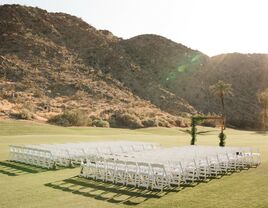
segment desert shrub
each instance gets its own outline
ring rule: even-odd
[[[165,120],[172,126],[176,126],[176,122],[174,118],[166,118]]]
[[[29,111],[30,112],[35,112],[36,111],[36,107],[34,103],[31,101],[27,101],[23,103],[23,107],[24,109]]]
[[[167,121],[163,119],[159,119],[158,121],[158,125],[161,127],[169,127],[167,128],[171,127],[168,121]]]
[[[76,91],[74,95],[72,97],[73,100],[80,100],[86,97],[87,97],[87,93],[81,90],[77,90],[79,91]]]
[[[94,126],[92,125],[93,123],[93,118],[92,120],[89,116],[87,126]]]
[[[145,127],[157,127],[158,125],[158,120],[154,118],[146,118],[142,120],[142,125]]]
[[[136,115],[130,114],[126,112],[116,112],[116,113],[112,115],[109,121],[111,127],[130,128],[134,129],[136,128],[140,128],[144,127],[140,119]]]
[[[50,123],[62,126],[86,126],[88,123],[88,118],[86,114],[83,111],[79,110],[67,110],[60,114],[52,117],[47,121]]]
[[[182,119],[177,118],[177,119],[175,120],[176,126],[181,127],[183,126],[183,122]]]
[[[30,120],[34,117],[33,116],[32,114],[29,110],[25,109],[22,109],[20,112],[12,114],[13,117],[17,119]]]
[[[69,120],[67,115],[65,114],[59,114],[54,116],[53,116],[50,118],[49,118],[48,122],[52,124],[55,124],[61,126],[71,126],[71,122]]]
[[[44,96],[44,92],[43,94],[42,90],[38,89],[31,90],[33,91],[33,96],[39,98],[45,97]]]
[[[105,121],[101,119],[95,119],[97,120],[93,120],[91,124],[93,126],[98,127],[102,127],[109,128],[110,126],[109,122],[107,121]]]
[[[93,114],[89,116],[89,118],[91,121],[95,120],[100,119],[98,115]]]
[[[189,124],[190,121],[185,120],[187,119],[179,118],[178,118],[174,121],[176,122],[176,126],[181,127],[187,127],[191,124]]]

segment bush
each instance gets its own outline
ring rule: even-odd
[[[42,91],[43,90],[41,90],[37,88],[35,89],[36,88],[32,89],[33,95],[35,97],[40,98],[44,97],[44,95]]]
[[[62,126],[86,126],[88,123],[88,118],[87,116],[83,111],[79,110],[72,110],[70,111],[64,111],[64,113],[52,117],[47,121],[50,123]]]
[[[224,147],[225,145],[226,135],[225,134],[221,132],[219,135],[220,143],[219,141],[219,146]]]
[[[145,127],[157,127],[158,125],[158,120],[153,118],[146,118],[142,120],[142,125]]]
[[[67,115],[65,114],[60,114],[55,116],[54,116],[50,118],[49,118],[48,122],[52,124],[55,124],[61,126],[71,126],[71,122],[69,120]]]
[[[110,123],[111,127],[128,128],[133,128],[131,129],[140,128],[144,127],[140,119],[135,115],[124,112],[116,112],[115,114],[111,116],[109,123]]]
[[[100,119],[99,116],[95,115],[90,115],[89,117],[89,121],[90,119],[92,123],[93,120],[97,120]]]
[[[93,118],[92,120],[89,116],[87,126],[94,126],[92,125],[93,123]]]
[[[176,126],[181,127],[188,127],[189,125],[186,120],[185,120],[181,118],[178,118],[174,121],[176,122]]]
[[[29,110],[25,109],[24,109],[20,112],[16,113],[11,116],[13,116],[17,119],[30,120],[34,117],[33,116],[32,114]]]
[[[93,126],[98,127],[102,127],[109,128],[110,126],[109,122],[107,121],[105,121],[101,119],[96,119],[98,120],[93,120],[91,124]]]
[[[169,127],[167,128],[171,127],[171,126],[168,121],[167,121],[163,119],[159,119],[158,121],[158,125],[161,127]]]
[[[80,100],[86,97],[87,97],[87,93],[83,91],[80,90],[76,91],[76,92],[72,97],[72,99],[76,100]]]
[[[167,118],[164,119],[172,126],[176,126],[176,122],[175,119],[167,117]]]

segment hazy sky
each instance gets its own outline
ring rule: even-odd
[[[235,52],[248,53],[268,53],[268,0],[42,0],[1,0],[0,4],[13,3],[35,6],[54,12],[65,12],[80,17],[87,22],[98,29],[107,29],[117,36],[125,38],[129,38],[141,34],[152,33],[164,36],[176,42],[181,43],[193,49],[197,49],[211,56],[223,53]]]

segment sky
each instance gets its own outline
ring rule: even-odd
[[[110,31],[115,35],[126,39],[137,35],[146,34],[157,34],[165,37],[189,47],[200,51],[210,56],[226,53],[231,53],[235,52],[244,53],[268,53],[268,29],[267,25],[268,17],[268,0],[42,0],[0,0],[0,4],[18,4],[30,6],[36,6],[51,12],[63,12],[77,16],[98,29],[105,29]]]

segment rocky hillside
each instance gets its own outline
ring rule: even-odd
[[[261,91],[262,91],[268,87],[268,54],[244,54],[235,53],[231,54],[225,54],[213,57],[210,60],[210,65],[201,73],[195,75],[195,80],[199,80],[202,76],[203,88],[207,89],[207,86],[217,82],[218,79],[232,84],[234,96],[226,98],[226,108],[230,123],[239,128],[259,128],[260,114],[260,106],[258,102],[256,94]],[[197,105],[198,101],[193,101],[196,99],[187,99],[199,109],[205,112],[219,112],[220,106],[220,100],[200,88],[197,89],[200,89],[195,92],[197,97],[199,96],[201,101],[199,105]]]
[[[157,35],[142,35],[126,40],[116,37],[110,31],[98,30],[76,17],[61,13],[49,13],[41,9],[16,5],[5,5],[0,7],[0,95],[2,99],[2,117],[11,115],[26,107],[37,118],[44,120],[67,109],[81,109],[93,118],[103,119],[115,126],[124,126],[125,120],[132,121],[125,127],[128,127],[137,121],[134,126],[139,127],[151,125],[172,126],[185,124],[182,117],[189,116],[198,112],[209,113],[221,113],[220,100],[209,92],[209,86],[221,80],[232,84],[235,96],[226,98],[226,109],[228,116],[228,123],[233,126],[244,128],[258,128],[260,108],[256,98],[256,93],[268,87],[268,55],[260,54],[227,54],[216,56],[211,58],[200,52],[189,48]],[[114,125],[114,117],[119,117],[118,122]]]
[[[0,99],[1,118],[14,117],[24,117],[42,120],[46,120],[52,116],[67,110],[79,109],[93,119],[101,119],[107,121],[115,127],[141,127],[158,125],[163,126],[185,126],[184,119],[161,110],[149,100],[144,100],[134,93],[122,82],[112,75],[120,72],[109,72],[105,70],[115,71],[118,64],[126,64],[118,70],[124,69],[131,71],[139,67],[118,53],[113,53],[113,46],[121,40],[107,31],[99,31],[76,17],[60,13],[49,13],[41,9],[16,5],[5,5],[0,7]],[[195,110],[187,102],[175,97],[174,101],[183,106],[186,114]],[[173,94],[165,91],[161,94]],[[110,65],[111,69],[104,64]],[[128,79],[135,79],[135,76]],[[114,61],[110,58],[114,57]]]
[[[164,88],[178,96],[182,97],[198,110],[206,114],[211,113],[221,114],[221,106],[219,98],[214,96],[209,90],[209,86],[216,83],[219,80],[232,84],[234,96],[230,97],[226,97],[226,108],[229,125],[241,128],[259,128],[260,112],[260,108],[256,94],[268,87],[268,55],[264,54],[240,54],[236,53],[230,54],[225,54],[209,58],[200,52],[191,50],[180,44],[175,43],[165,38],[153,35],[143,35],[127,40],[119,42],[124,47],[126,51],[148,74],[147,76],[151,77],[156,81]]]

